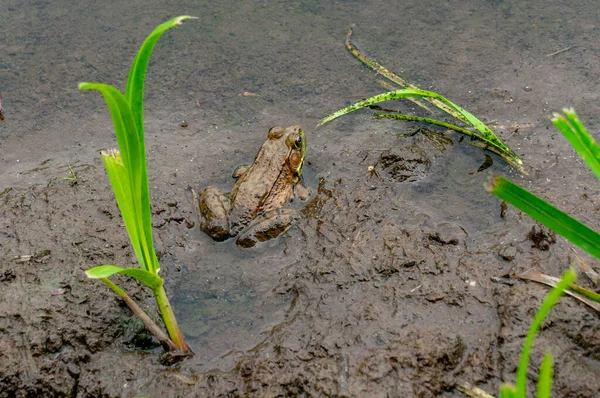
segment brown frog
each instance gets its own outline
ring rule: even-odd
[[[310,193],[300,182],[302,168],[306,150],[305,132],[299,125],[285,128],[279,127],[270,128],[268,138],[263,144],[252,165],[238,167],[232,175],[237,180],[228,196],[215,187],[210,186],[201,191],[198,198],[201,217],[201,229],[214,239],[220,241],[237,236],[237,244],[242,247],[252,247],[257,243],[273,238],[288,229],[297,214],[296,210],[284,207],[297,196],[304,201]]]

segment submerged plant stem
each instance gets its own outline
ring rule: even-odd
[[[169,335],[177,347],[184,352],[190,351],[185,342],[184,337],[179,327],[163,286],[161,285],[160,287],[154,290],[155,299],[158,306]]]
[[[373,116],[380,118],[388,118],[407,121],[414,121],[427,123],[441,126],[469,136],[474,140],[470,141],[473,145],[481,147],[486,150],[493,152],[502,158],[502,159],[516,168],[524,174],[527,174],[523,167],[519,164],[511,157],[495,146],[483,140],[479,135],[472,131],[462,127],[446,122],[435,119],[395,113],[377,113]],[[483,141],[474,141],[476,140],[481,140]]]
[[[135,301],[134,301],[121,289],[114,283],[107,278],[100,278],[105,284],[118,295],[119,295],[132,311],[144,324],[147,329],[152,333],[167,350],[178,350],[179,348],[152,320]]]
[[[393,113],[377,113],[373,116],[380,118],[388,118],[409,121],[415,121],[427,123],[441,126],[461,133],[465,134],[474,138],[478,138],[476,134],[469,130],[462,127],[458,126],[442,121],[434,119],[423,117],[408,115]]]

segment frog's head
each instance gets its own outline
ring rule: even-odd
[[[301,173],[306,151],[306,142],[304,130],[299,126],[291,126],[284,129],[280,127],[274,127],[269,132],[269,139],[280,139],[285,140],[285,144],[288,149],[287,155],[285,161],[288,166],[295,176],[299,177]]]

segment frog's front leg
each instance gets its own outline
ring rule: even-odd
[[[240,234],[236,242],[240,246],[246,248],[254,246],[256,243],[265,241],[276,237],[287,230],[295,219],[299,217],[298,212],[290,208],[282,208],[269,211],[255,218]]]
[[[201,217],[200,229],[217,241],[227,240],[230,236],[229,213],[231,207],[229,198],[216,187],[210,186],[200,191],[198,200]]]

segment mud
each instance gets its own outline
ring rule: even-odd
[[[461,397],[456,385],[467,382],[495,394],[503,381],[513,382],[523,340],[531,319],[549,289],[511,277],[532,268],[557,277],[576,259],[571,245],[511,207],[505,208],[482,188],[490,173],[504,174],[598,229],[598,183],[547,120],[552,111],[573,105],[592,132],[598,131],[598,110],[597,31],[598,10],[593,2],[518,2],[514,1],[398,3],[398,12],[390,13],[389,2],[321,2],[180,4],[181,9],[164,11],[159,3],[96,5],[6,1],[0,7],[7,22],[0,30],[0,85],[4,118],[0,127],[0,397],[356,396]],[[167,34],[157,45],[148,76],[146,131],[154,232],[166,288],[194,357],[172,366],[162,364],[162,350],[114,294],[99,282],[86,279],[83,271],[98,264],[137,266],[98,152],[115,145],[109,116],[99,95],[77,92],[76,83],[83,80],[122,84],[139,41],[160,21],[183,12],[201,17]],[[308,150],[304,182],[314,190],[295,225],[278,238],[244,250],[231,241],[216,243],[199,231],[192,191],[213,184],[226,192],[231,186],[231,170],[252,160],[270,126],[301,124],[307,129]],[[520,176],[500,160],[454,134],[414,124],[372,119],[368,110],[350,114],[316,131],[317,120],[348,103],[383,91],[376,76],[349,55],[342,44],[351,23],[358,23],[354,36],[357,45],[378,58],[385,66],[424,88],[435,89],[495,126],[500,137],[523,157],[529,176]],[[533,391],[538,367],[546,350],[554,353],[555,397],[596,397],[600,392],[600,316],[572,298],[563,298],[548,316],[534,346],[529,382]],[[151,293],[128,278],[114,280],[158,320]],[[394,103],[385,106],[413,112],[410,105]]]

